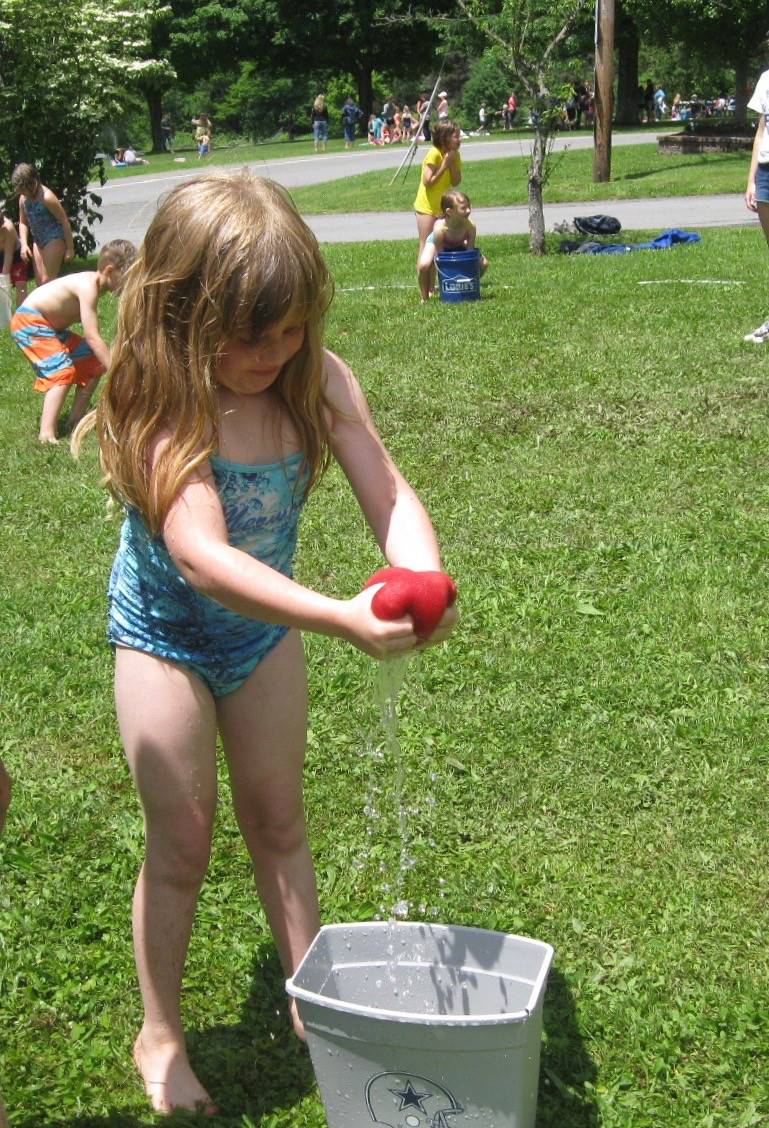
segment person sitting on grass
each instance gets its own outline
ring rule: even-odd
[[[130,146],[125,148],[124,153],[124,162],[126,166],[147,165],[150,163],[144,158],[139,156],[133,147]]]
[[[457,189],[450,189],[442,195],[440,203],[443,215],[436,223],[427,239],[419,261],[418,272],[421,300],[426,302],[434,290],[435,256],[445,251],[470,250],[475,248],[476,230],[474,223],[470,219],[471,204],[467,194]],[[481,253],[480,260],[481,275],[485,272],[488,266],[488,260]]]
[[[126,272],[135,258],[136,248],[126,240],[115,240],[105,245],[99,256],[96,271],[85,271],[64,276],[36,289],[16,311],[11,320],[10,329],[14,339],[32,365],[36,376],[34,389],[45,393],[39,431],[39,442],[56,444],[59,417],[71,386],[77,386],[67,428],[72,430],[84,415],[99,378],[110,365],[110,350],[100,335],[97,312],[98,299],[106,292],[120,293]],[[77,321],[83,325],[84,337],[72,332],[68,327]]]
[[[429,518],[376,432],[364,394],[346,363],[323,348],[323,322],[334,289],[316,240],[281,186],[244,172],[201,175],[176,187],[160,202],[121,300],[112,365],[99,405],[73,436],[74,451],[95,421],[105,482],[127,512],[110,585],[110,640],[115,650],[115,693],[121,738],[144,811],[146,854],[134,895],[134,944],[145,1019],[134,1043],[134,1060],[156,1113],[185,1109],[213,1117],[219,1110],[188,1061],[180,1007],[183,972],[198,896],[208,867],[217,796],[217,735],[221,734],[239,827],[252,860],[256,883],[286,976],[293,974],[319,929],[317,890],[302,801],[307,695],[302,629],[345,640],[375,658],[401,656],[448,638],[457,615],[451,607],[422,641],[410,615],[383,622],[371,608],[378,584],[347,599],[326,595],[293,580],[293,560],[302,505],[332,457],[338,460],[389,564],[417,570],[440,570],[439,548]],[[305,1033],[293,1001],[290,1014],[298,1037]]]

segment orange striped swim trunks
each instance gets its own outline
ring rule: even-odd
[[[32,365],[36,375],[34,389],[44,392],[57,385],[84,385],[103,374],[104,368],[84,338],[68,329],[56,330],[36,309],[23,305],[16,310],[11,320],[10,331],[15,341]]]

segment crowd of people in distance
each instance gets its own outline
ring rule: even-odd
[[[724,119],[734,114],[736,105],[734,96],[728,97],[722,93],[713,98],[703,98],[693,93],[689,99],[683,99],[680,93],[675,94],[669,105],[663,85],[648,79],[644,85],[639,85],[637,99],[639,124],[650,124],[667,119],[684,122],[699,118],[707,118]]]

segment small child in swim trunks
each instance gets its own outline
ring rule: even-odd
[[[22,258],[33,263],[36,283],[40,286],[58,277],[63,261],[74,258],[74,242],[69,220],[59,200],[51,189],[42,184],[36,169],[31,164],[21,163],[14,168],[11,178],[12,187],[19,197],[19,229]]]
[[[433,289],[435,268],[434,263],[436,255],[446,251],[475,249],[476,230],[475,225],[470,219],[471,204],[467,195],[459,189],[453,188],[446,191],[441,198],[442,217],[437,220],[431,232],[428,236],[418,264],[418,274],[421,298],[423,302],[428,300]],[[481,254],[481,275],[488,269],[488,260]]]
[[[118,293],[136,253],[135,246],[124,240],[115,240],[105,245],[99,256],[97,270],[70,274],[37,288],[14,313],[10,325],[11,335],[32,365],[36,375],[34,389],[45,394],[38,437],[42,443],[57,443],[57,422],[71,386],[77,387],[69,418],[69,428],[73,429],[85,413],[99,378],[110,365],[110,352],[99,331],[97,307],[100,298],[106,292]],[[82,323],[84,335],[80,336],[68,328],[75,322]]]
[[[146,854],[134,897],[134,945],[145,1019],[134,1045],[134,1059],[155,1111],[196,1110],[214,1116],[218,1108],[193,1071],[187,1055],[180,1006],[183,969],[198,895],[208,864],[217,795],[217,732],[221,735],[240,829],[251,857],[258,889],[286,975],[292,975],[319,928],[317,892],[302,803],[307,693],[301,630],[336,636],[379,658],[408,653],[420,644],[410,616],[383,623],[371,609],[376,586],[350,598],[328,597],[291,578],[301,507],[332,456],[339,462],[389,563],[417,570],[440,569],[439,551],[429,517],[383,445],[358,382],[343,360],[323,348],[323,321],[334,288],[315,239],[281,186],[249,174],[220,171],[182,182],[161,200],[121,299],[112,363],[96,412],[85,418],[72,440],[75,450],[95,416],[106,483],[127,512],[110,584],[110,638],[115,650],[115,693],[121,737],[144,811]],[[446,640],[456,617],[449,608],[427,643]],[[302,1037],[303,1027],[292,1004],[294,1029]]]

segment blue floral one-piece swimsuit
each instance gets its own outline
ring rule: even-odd
[[[200,676],[216,698],[235,691],[288,631],[287,627],[241,616],[197,591],[180,574],[161,537],[151,537],[138,511],[129,507],[121,533],[121,538],[109,585],[109,641],[114,645],[144,651],[179,664]],[[244,465],[213,457],[209,460],[225,516],[230,544],[285,575],[292,576],[299,519],[306,491],[307,471],[302,451],[271,465]]]
[[[35,200],[25,199],[24,206],[27,218],[34,240],[41,248],[57,239],[65,240],[65,235],[62,225],[48,209],[43,200]]]

